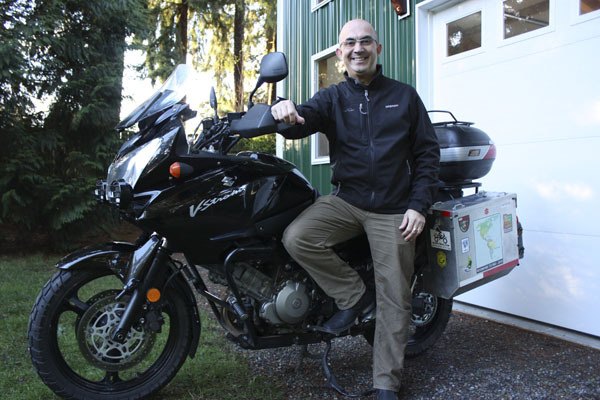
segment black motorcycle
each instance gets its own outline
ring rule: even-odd
[[[119,209],[122,217],[146,232],[135,243],[111,242],[85,248],[63,258],[57,265],[58,270],[41,291],[31,312],[28,335],[32,363],[45,384],[61,397],[84,399],[138,399],[156,393],[173,378],[186,359],[195,355],[201,332],[196,295],[204,297],[230,340],[249,350],[328,342],[333,336],[313,329],[337,311],[335,304],[287,253],[280,242],[285,227],[319,195],[295,165],[271,155],[251,152],[230,154],[239,140],[284,129],[271,117],[269,105],[252,103],[252,95],[262,84],[278,82],[287,76],[287,63],[282,53],[273,53],[263,57],[258,83],[250,96],[248,112],[218,117],[216,96],[210,92],[214,116],[203,120],[194,134],[187,137],[183,123],[196,115],[185,102],[192,71],[185,65],[178,66],[163,86],[116,127],[121,132],[137,124],[138,130],[123,144],[108,171],[107,179],[98,183],[95,194],[99,200]],[[416,356],[432,346],[444,331],[452,309],[452,300],[425,291],[422,272],[429,263],[423,240],[415,265],[412,326],[406,356]],[[360,273],[367,286],[374,287],[373,268],[365,236],[340,245],[337,252]],[[374,315],[365,315],[343,335],[362,335],[372,344],[375,324]],[[462,196],[462,185],[451,185],[439,193],[447,198]],[[225,288],[223,296],[217,296],[206,285],[207,278]],[[334,388],[335,380],[325,361],[324,366]]]

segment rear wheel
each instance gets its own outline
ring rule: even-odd
[[[124,343],[118,343],[111,340],[111,335],[118,324],[126,306],[127,298],[114,299],[124,284],[111,271],[97,268],[85,268],[77,270],[57,272],[44,287],[37,299],[30,317],[29,328],[29,345],[33,365],[45,384],[61,397],[81,399],[139,399],[156,392],[171,380],[183,363],[190,349],[192,339],[191,330],[192,313],[176,284],[165,290],[161,300],[146,310],[143,315],[130,330]]]
[[[444,299],[422,291],[417,291],[413,296],[413,307],[408,342],[405,351],[405,357],[410,358],[419,355],[431,347],[440,337],[444,331],[451,314],[453,301],[448,299]],[[363,334],[368,343],[373,345],[375,329],[374,323]]]
[[[444,299],[425,292],[421,292],[413,296],[413,308],[409,338],[405,352],[405,356],[409,358],[417,356],[424,352],[434,344],[441,336],[445,329],[451,314],[453,301],[448,299]]]

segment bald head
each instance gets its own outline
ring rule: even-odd
[[[370,23],[361,19],[356,19],[348,22],[342,27],[339,36],[340,47],[336,51],[338,58],[343,61],[349,76],[353,78],[361,84],[368,85],[376,74],[376,68],[377,58],[381,52],[382,48],[379,43],[377,35],[374,29]]]
[[[349,37],[355,37],[355,32],[363,33],[368,32],[370,36],[378,42],[379,42],[377,34],[372,26],[368,21],[361,19],[355,19],[347,22],[342,28],[339,35],[339,43],[341,43]]]

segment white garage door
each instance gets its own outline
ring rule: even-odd
[[[462,301],[600,336],[600,0],[472,0],[461,2],[430,1],[420,5],[418,29],[419,73],[418,88],[430,109],[450,109],[458,119],[475,122],[477,127],[487,132],[498,146],[497,158],[491,173],[482,180],[484,190],[516,192],[518,196],[518,215],[525,228],[524,236],[526,256],[521,265],[505,278],[458,297]]]

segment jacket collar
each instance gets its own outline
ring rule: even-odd
[[[349,76],[347,72],[344,72],[344,75],[347,81],[351,88],[362,91],[366,89],[374,89],[381,85],[383,80],[382,65],[377,63],[376,67],[376,71],[374,76],[371,82],[367,85],[363,85],[353,78]]]

